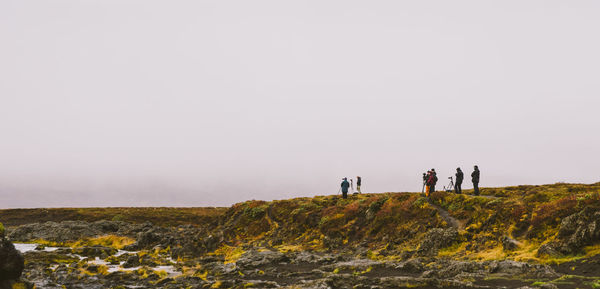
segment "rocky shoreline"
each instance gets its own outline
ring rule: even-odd
[[[132,224],[123,222],[103,221],[89,223],[69,221],[58,223],[53,222],[30,224],[15,228],[9,232],[9,237],[17,243],[17,247],[23,247],[22,242],[32,242],[36,240],[47,240],[58,243],[103,236],[110,233],[124,236],[135,237],[135,242],[126,246],[121,250],[105,246],[53,247],[32,244],[23,249],[26,262],[23,279],[39,288],[257,288],[495,288],[528,288],[537,282],[536,288],[572,288],[549,283],[566,275],[557,272],[557,267],[506,260],[474,262],[470,261],[458,261],[435,257],[413,257],[406,259],[378,261],[369,259],[360,252],[329,252],[289,251],[266,247],[244,247],[236,258],[214,254],[194,254],[204,249],[218,246],[224,241],[212,236],[206,236],[203,243],[186,244],[194,238],[179,239],[180,232],[201,234],[200,229],[187,227],[163,228],[147,224]],[[432,251],[445,236],[443,230],[423,242]],[[586,279],[575,282],[578,286],[585,285]],[[171,250],[171,246],[181,249]]]
[[[354,195],[347,199],[325,196],[268,202],[251,200],[228,208],[190,208],[179,211],[175,208],[129,208],[53,209],[51,221],[43,220],[44,209],[8,210],[0,212],[0,216],[11,221],[0,249],[1,288],[215,288],[549,288],[600,288],[600,183],[591,185],[563,184],[485,189],[485,196],[458,195],[444,192],[434,192],[427,198],[415,193],[394,193]],[[145,222],[144,215],[153,220],[169,220],[164,223]],[[19,216],[37,216],[25,220]]]

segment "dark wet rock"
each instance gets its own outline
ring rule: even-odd
[[[546,265],[532,264],[527,263],[523,262],[519,262],[510,260],[504,260],[502,261],[492,261],[487,265],[490,273],[501,273],[509,276],[520,275],[524,275],[533,276],[541,278],[555,278],[559,275],[550,267]]]
[[[24,259],[22,255],[16,250],[14,246],[10,241],[3,237],[0,237],[0,281],[12,280],[19,279],[24,269]]]
[[[342,272],[364,271],[375,266],[383,266],[383,262],[376,261],[368,259],[356,259],[354,260],[334,263],[329,265],[324,266],[321,268],[327,271],[332,271],[336,270]]]
[[[144,255],[139,258],[139,263],[143,266],[153,267],[158,266],[157,262],[150,256],[148,255]]]
[[[242,268],[254,268],[267,265],[274,265],[283,262],[289,261],[288,257],[282,253],[277,251],[265,250],[259,250],[253,249],[244,253],[241,258],[236,261],[236,265]]]
[[[165,278],[159,281],[154,285],[158,286],[164,286],[165,284],[173,282],[175,280],[172,278]]]
[[[447,247],[455,243],[458,238],[458,231],[454,228],[449,228],[445,229],[439,228],[430,229],[426,234],[417,251],[417,254],[421,256],[434,256],[438,254],[439,249]]]
[[[151,247],[165,243],[165,237],[168,236],[167,229],[158,227],[154,227],[150,229],[139,233],[138,232],[137,239],[137,244],[138,248],[144,248]]]
[[[124,268],[128,268],[137,267],[141,265],[140,262],[139,257],[136,255],[130,255],[122,266]]]
[[[420,273],[424,271],[424,266],[423,262],[419,259],[411,259],[402,262],[396,266],[397,269],[403,271],[403,272],[416,273]]]
[[[100,246],[88,246],[84,247],[76,248],[72,249],[72,253],[85,257],[103,257],[102,259],[115,254],[118,250],[112,248]]]

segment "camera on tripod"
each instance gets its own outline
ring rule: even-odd
[[[450,180],[450,181],[448,185],[446,186],[444,186],[444,191],[449,192],[453,192],[454,188],[454,186],[453,177],[451,176],[447,178]]]

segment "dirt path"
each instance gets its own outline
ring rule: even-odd
[[[455,218],[450,215],[448,211],[447,211],[441,207],[432,203],[431,200],[428,199],[429,204],[437,210],[440,215],[449,225],[458,230],[461,230],[461,226],[459,221]]]
[[[465,225],[455,218],[451,216],[449,212],[443,208],[435,204],[429,199],[428,200],[429,204],[436,209],[442,218],[452,227],[458,230],[463,230]],[[474,197],[481,197],[489,199],[497,199],[499,198],[495,196],[485,195],[478,195],[480,196],[473,195],[469,195],[465,194],[465,196]]]

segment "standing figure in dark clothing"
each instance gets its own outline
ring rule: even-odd
[[[462,189],[461,187],[464,177],[464,175],[461,169],[460,168],[456,168],[457,172],[455,175],[456,177],[456,181],[454,189],[455,189],[455,193],[460,194],[462,193]]]
[[[474,189],[474,195],[478,195],[480,194],[478,184],[479,186],[480,177],[480,173],[479,169],[477,165],[475,165],[474,168],[474,170],[471,175]]]
[[[341,184],[341,189],[344,200],[345,199],[347,198],[348,190],[348,189],[350,185],[346,178],[344,178],[342,183]]]
[[[427,173],[423,173],[423,184],[422,193],[424,193],[428,194],[429,193],[428,189],[429,191],[428,183],[427,185],[429,170]]]
[[[358,193],[360,194],[361,192],[361,188],[362,178],[359,176],[355,177],[357,178],[356,184]]]
[[[436,170],[432,168],[430,172],[428,183],[430,190],[429,188],[429,193],[431,193],[435,192],[435,186],[438,180],[437,175],[435,171]]]

